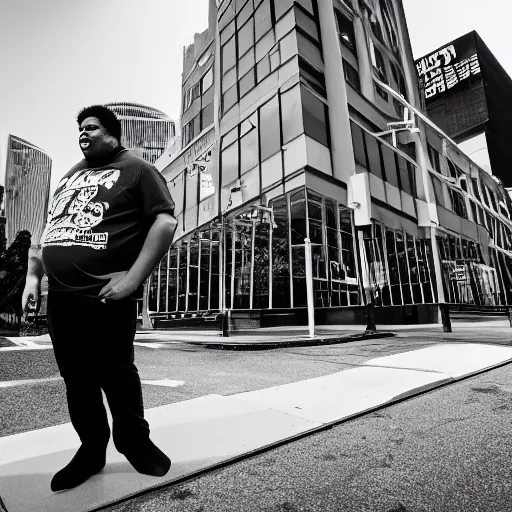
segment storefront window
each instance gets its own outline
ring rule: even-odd
[[[236,309],[250,309],[250,286],[252,258],[252,222],[248,221],[241,223],[235,220],[235,263],[234,270],[235,274],[234,285],[234,302],[233,307]]]
[[[201,239],[200,274],[199,299],[199,309],[204,311],[209,309],[208,298],[209,298],[210,278],[210,239]]]
[[[290,198],[291,204],[291,240],[292,244],[304,244],[304,239],[307,238],[306,217],[306,204],[304,190],[302,190],[292,194]]]
[[[187,266],[188,261],[187,246],[189,244],[183,243],[179,248],[179,273],[178,306],[178,311],[186,312],[186,305],[187,283]]]
[[[197,311],[198,307],[198,289],[199,267],[199,250],[198,241],[195,236],[190,243],[190,252],[189,275],[188,307],[187,310],[190,311]]]
[[[210,301],[209,310],[220,310],[219,278],[220,280],[220,243],[217,241],[212,241],[211,248],[211,270],[210,293]]]
[[[414,304],[419,304],[423,302],[421,290],[420,278],[419,271],[419,264],[416,255],[414,237],[406,233],[406,248],[409,267],[410,280],[412,291],[412,298]]]
[[[395,235],[394,230],[386,229],[386,236],[385,238],[388,263],[389,275],[391,290],[391,294],[394,305],[402,305],[402,300],[400,276],[395,241]]]
[[[433,299],[431,283],[431,275],[427,258],[427,254],[425,248],[429,242],[425,240],[416,239],[416,250],[418,262],[418,270],[420,281],[421,286],[423,293],[424,303],[432,303]],[[433,280],[432,283],[436,283]]]
[[[233,274],[233,267],[232,269],[233,261],[233,226],[226,221],[225,227],[224,248],[225,246],[224,255],[224,287],[225,307],[229,309],[233,307],[232,302],[232,281],[231,277]]]
[[[396,242],[396,250],[399,267],[400,277],[402,289],[403,300],[404,304],[412,304],[412,298],[411,289],[409,285],[409,276],[407,256],[403,234],[400,230],[395,232]]]
[[[254,248],[254,270],[253,293],[253,307],[257,309],[269,308],[269,248],[270,226],[268,223],[258,223],[255,225]]]
[[[289,226],[287,201],[286,196],[273,201],[272,205],[274,214],[274,221],[277,226],[273,229],[272,238],[272,308],[286,308],[290,307],[290,270],[289,265],[290,261],[289,248]]]
[[[159,294],[159,307],[158,311],[163,312],[167,311],[166,303],[167,297],[167,254],[161,261],[159,265],[158,270],[160,275],[159,284],[160,293]]]

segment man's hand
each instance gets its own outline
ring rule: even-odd
[[[109,283],[104,286],[100,291],[98,295],[100,299],[111,301],[120,300],[133,294],[137,289],[140,283],[135,282],[127,277],[128,271],[122,271],[120,272],[116,272],[102,276],[93,276],[99,279],[108,279]]]
[[[26,284],[22,296],[22,310],[26,312],[31,311],[38,312],[40,306],[41,288],[41,280],[38,276],[28,275],[26,279]]]

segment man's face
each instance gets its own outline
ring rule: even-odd
[[[80,124],[79,133],[79,141],[80,147],[86,159],[91,160],[101,158],[108,155],[117,144],[116,139],[110,135],[96,117],[88,117]]]

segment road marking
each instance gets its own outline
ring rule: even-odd
[[[165,344],[159,343],[155,343],[147,342],[149,343],[134,342],[134,346],[136,346],[148,348],[153,349],[157,349],[161,348],[165,346]]]
[[[50,346],[45,345],[45,346],[34,344],[33,346],[31,345],[27,346],[23,345],[19,345],[12,347],[4,347],[0,348],[0,352],[7,351],[19,351],[40,350],[49,350],[53,349],[53,346],[49,345]]]
[[[62,380],[62,377],[51,377],[53,378],[34,379],[24,380],[4,381],[0,381],[0,388],[3,388],[21,386],[39,384],[49,382],[53,382]]]
[[[179,387],[184,385],[186,381],[180,381],[174,380],[164,379],[162,380],[141,380],[142,384],[170,387]]]

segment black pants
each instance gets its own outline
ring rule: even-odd
[[[102,303],[97,298],[68,293],[50,292],[47,306],[49,330],[57,363],[66,386],[68,406],[71,421],[83,444],[92,447],[105,447],[110,434],[101,389],[105,392],[113,419],[113,440],[118,451],[123,452],[135,443],[146,441],[149,437],[149,426],[144,417],[141,382],[134,360],[134,349],[133,344],[136,327],[136,301],[132,298]]]

